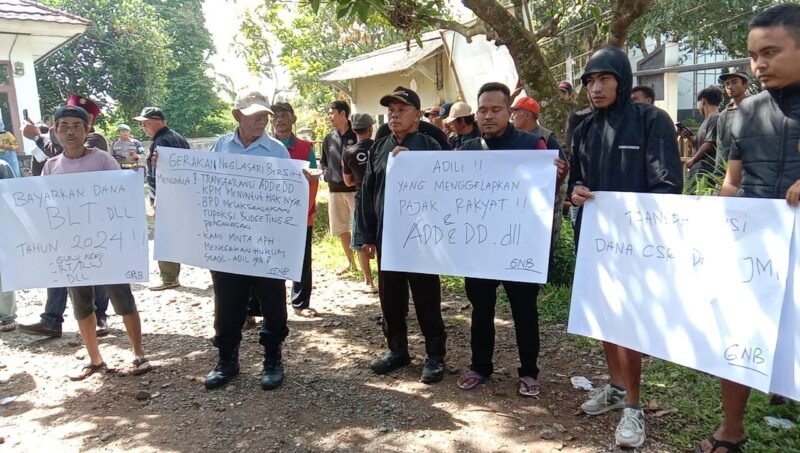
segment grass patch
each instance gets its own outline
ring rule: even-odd
[[[653,358],[643,371],[643,405],[654,398],[662,408],[677,408],[679,413],[661,418],[660,434],[669,443],[682,450],[693,449],[696,443],[713,433],[721,422],[722,414],[720,386],[718,378],[671,363]],[[800,452],[800,429],[785,430],[769,427],[763,419],[766,415],[790,420],[800,425],[800,407],[787,405],[777,406],[769,406],[769,396],[761,392],[753,391],[749,401],[745,417],[745,423],[748,440],[746,451],[751,452]]]

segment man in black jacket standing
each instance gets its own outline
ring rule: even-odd
[[[726,176],[720,195],[759,198],[785,198],[789,205],[797,207],[800,196],[800,82],[800,4],[783,4],[765,10],[751,22],[748,37],[751,70],[766,90],[741,102],[731,128],[731,145]],[[722,379],[722,407],[724,416],[721,426],[697,447],[697,451],[704,453],[738,452],[745,441],[744,414],[750,391],[749,387]]]
[[[569,192],[572,203],[580,207],[593,198],[592,191],[606,191],[679,194],[682,190],[682,166],[676,144],[674,127],[668,115],[661,110],[648,105],[633,103],[631,99],[632,76],[630,64],[625,53],[617,47],[606,47],[595,52],[589,60],[581,79],[589,94],[594,110],[576,129],[573,135]],[[622,447],[637,448],[645,442],[644,414],[640,406],[641,353],[614,344],[603,343],[610,375],[610,383],[596,392],[581,407],[587,414],[595,415],[623,408],[623,416],[616,430],[616,444]],[[579,212],[576,231],[580,231],[581,212]]]
[[[377,374],[385,374],[410,364],[407,330],[408,292],[410,287],[419,324],[425,339],[427,356],[421,378],[421,382],[429,384],[441,381],[443,377],[446,348],[446,336],[444,323],[441,314],[441,296],[439,276],[406,272],[385,271],[381,269],[381,254],[386,170],[389,155],[408,150],[440,150],[438,143],[430,137],[417,132],[421,114],[419,97],[413,90],[399,86],[390,94],[383,97],[379,102],[388,109],[389,127],[392,134],[377,141],[371,148],[362,186],[360,204],[361,214],[359,232],[363,235],[364,251],[371,255],[377,252],[379,272],[379,291],[383,320],[383,331],[387,340],[388,350],[383,356],[372,361],[369,367]]]
[[[469,370],[459,379],[457,386],[463,390],[472,390],[487,380],[494,370],[492,361],[495,338],[494,320],[498,286],[502,285],[508,298],[512,313],[520,359],[519,376],[519,395],[527,397],[539,396],[541,386],[538,380],[539,369],[537,364],[540,346],[537,299],[540,284],[467,277],[465,281],[466,294],[472,306],[471,333],[472,362]],[[544,139],[536,134],[517,130],[509,121],[512,113],[510,90],[503,83],[492,82],[483,85],[478,92],[478,106],[477,119],[482,135],[463,144],[462,150],[523,150],[530,152],[547,148]],[[556,159],[558,174],[557,189],[566,176],[569,167],[563,159]],[[557,200],[554,193],[553,204]]]
[[[157,147],[167,147],[188,149],[190,146],[183,136],[169,128],[166,123],[165,115],[159,107],[145,107],[139,116],[133,119],[140,122],[143,130],[152,140],[146,162],[147,181],[150,192],[150,203],[154,208],[156,197],[156,170],[153,164],[153,157],[157,155]],[[162,284],[149,288],[153,291],[161,291],[179,287],[180,263],[160,261],[158,262]]]

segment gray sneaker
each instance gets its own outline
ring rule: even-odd
[[[625,408],[626,390],[619,390],[607,384],[602,388],[596,389],[590,393],[590,398],[581,405],[581,409],[588,415],[599,415],[614,410]]]
[[[645,419],[643,411],[640,409],[624,408],[622,418],[617,426],[615,435],[616,445],[625,448],[639,448],[645,441]]]

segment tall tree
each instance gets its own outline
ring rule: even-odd
[[[319,81],[320,74],[339,65],[347,59],[400,41],[407,34],[389,25],[379,14],[368,17],[367,24],[357,23],[351,18],[343,16],[337,20],[337,11],[333,3],[321,4],[317,15],[307,8],[296,8],[290,16],[286,14],[286,2],[279,0],[266,0],[256,10],[247,14],[243,22],[238,47],[240,52],[246,59],[251,72],[273,80],[279,77],[275,70],[278,63],[287,69],[294,85],[299,92],[303,103],[319,106],[334,98],[335,90]],[[280,43],[279,52],[274,53],[275,43]]]
[[[167,74],[171,67],[171,38],[163,31],[164,25],[153,8],[142,0],[43,0],[48,5],[83,17],[93,22],[84,35],[38,64],[36,69],[37,73],[42,112],[52,112],[58,106],[63,104],[70,93],[74,92],[92,96],[114,108],[120,117],[129,118],[138,112],[143,104],[160,104],[167,94]]]
[[[521,80],[528,90],[549,106],[545,113],[552,119],[549,124],[561,124],[571,107],[559,97],[556,82],[549,68],[550,64],[539,41],[544,38],[558,36],[563,26],[568,25],[564,18],[573,15],[572,12],[593,12],[605,9],[588,7],[586,0],[558,0],[551,2],[557,6],[534,11],[529,0],[461,0],[462,4],[473,12],[479,19],[474,23],[465,25],[448,19],[446,15],[447,8],[445,0],[336,0],[337,16],[366,20],[375,15],[380,16],[409,37],[418,35],[420,28],[428,26],[453,30],[469,38],[482,34],[499,44],[504,44],[512,57]],[[598,39],[593,40],[592,49],[605,44],[624,45],[630,25],[651,8],[655,0],[608,0],[608,8],[612,13],[609,17],[603,18],[602,33]],[[321,0],[309,0],[308,5],[315,10],[320,8]]]
[[[162,106],[171,126],[188,137],[208,136],[227,132],[230,126],[219,123],[217,114],[229,107],[219,98],[215,80],[208,75],[210,67],[207,59],[214,53],[214,45],[209,32],[205,26],[204,16],[202,12],[203,0],[146,0],[155,10],[165,25],[164,32],[170,36],[174,64],[167,74],[167,83],[168,91]]]

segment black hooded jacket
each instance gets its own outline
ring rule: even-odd
[[[588,61],[582,79],[584,83],[588,75],[601,72],[614,74],[618,83],[617,99],[611,106],[594,110],[575,130],[571,145],[572,150],[569,189],[570,196],[575,185],[583,185],[593,191],[607,191],[681,194],[683,183],[683,172],[676,141],[676,133],[670,117],[666,112],[648,105],[636,104],[631,101],[632,75],[629,61],[624,52],[617,47],[606,47],[596,52]]]

